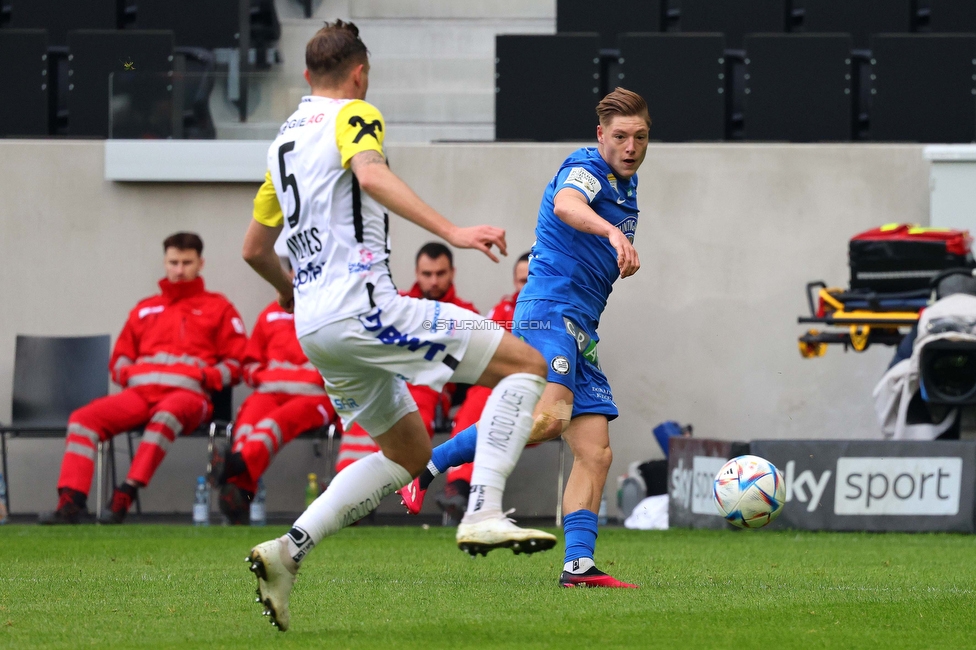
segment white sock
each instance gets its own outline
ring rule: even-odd
[[[413,480],[405,468],[385,457],[382,452],[376,452],[351,464],[337,474],[323,494],[318,497],[298,519],[287,536],[289,553],[296,562],[300,562],[310,549],[322,539],[359,520],[377,507],[382,498],[394,492]]]
[[[564,563],[564,571],[575,574],[580,574],[584,573],[596,565],[593,558],[580,558]]]
[[[441,473],[433,462],[433,459],[427,463],[426,469],[430,472],[432,476],[436,477]]]
[[[530,373],[517,373],[504,378],[497,384],[487,401],[478,424],[477,445],[465,523],[472,523],[501,514],[502,498],[507,478],[513,470],[530,434],[533,419],[532,414],[546,384],[546,379]]]

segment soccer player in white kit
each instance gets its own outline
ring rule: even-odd
[[[269,149],[267,177],[255,200],[254,217],[245,236],[243,258],[278,291],[281,306],[294,309],[296,333],[308,358],[320,371],[335,407],[346,427],[358,421],[382,450],[345,468],[283,537],[257,545],[247,559],[258,579],[258,600],[281,631],[289,627],[288,599],[301,561],[317,542],[368,514],[382,499],[421,474],[431,456],[430,438],[405,383],[427,385],[439,391],[446,382],[477,383],[494,389],[481,416],[468,510],[457,531],[458,547],[473,554],[503,547],[525,554],[553,548],[557,538],[542,531],[518,528],[501,510],[502,490],[529,436],[533,410],[546,384],[547,365],[539,353],[501,328],[480,326],[483,317],[451,304],[398,296],[389,272],[388,209],[460,248],[477,248],[497,262],[491,246],[506,254],[504,230],[489,226],[458,228],[422,201],[388,168],[383,151],[385,128],[381,112],[364,100],[368,85],[368,52],[353,24],[337,21],[322,28],[307,45],[305,78],[311,88]],[[296,278],[285,276],[273,247],[283,228]]]

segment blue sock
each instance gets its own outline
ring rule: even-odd
[[[598,533],[598,518],[597,514],[588,510],[583,509],[564,515],[563,524],[565,539],[565,563],[582,558],[594,558],[595,544]]]
[[[439,473],[444,473],[451,467],[463,465],[474,460],[477,441],[477,430],[476,425],[472,425],[459,432],[455,436],[433,449],[431,462]]]

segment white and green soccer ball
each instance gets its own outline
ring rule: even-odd
[[[782,474],[771,462],[758,456],[744,455],[729,460],[718,473],[713,484],[713,498],[718,511],[729,523],[742,528],[760,528],[768,524],[780,514],[786,501],[785,483]]]

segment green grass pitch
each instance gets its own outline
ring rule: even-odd
[[[959,648],[976,646],[976,536],[940,534],[840,534],[757,531],[601,531],[598,547],[599,565],[620,578],[641,584],[641,590],[571,590],[557,588],[561,550],[526,557],[499,550],[473,560],[455,549],[452,529],[408,527],[359,527],[346,530],[317,547],[305,562],[292,598],[292,630],[282,635],[269,625],[254,600],[255,582],[243,561],[251,545],[284,532],[281,527],[247,528],[147,526],[47,528],[9,525],[0,528],[0,648],[149,647],[242,648],[578,648],[651,647],[670,648]]]

